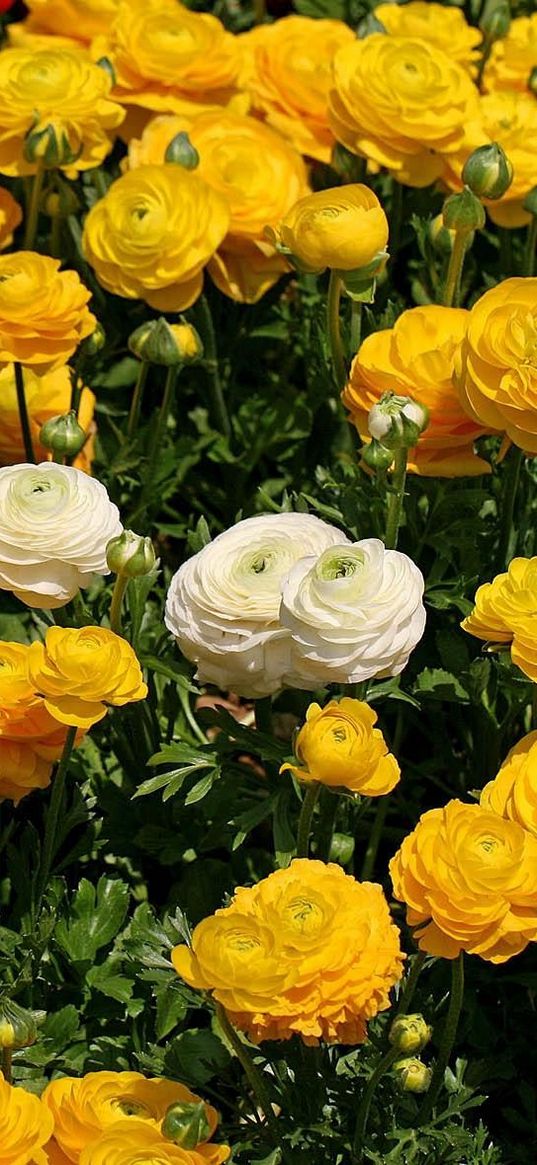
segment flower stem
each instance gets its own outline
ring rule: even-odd
[[[451,252],[443,295],[443,303],[445,307],[458,306],[458,302],[460,291],[460,283],[465,256],[467,239],[466,232],[462,231],[456,231]]]
[[[370,1108],[374,1093],[381,1078],[391,1067],[396,1060],[402,1056],[399,1049],[392,1047],[386,1053],[379,1062],[372,1074],[365,1090],[358,1110],[353,1143],[353,1160],[360,1161]]]
[[[23,246],[24,250],[32,250],[34,245],[37,231],[39,212],[39,206],[42,192],[45,170],[42,162],[40,160],[37,164],[36,171],[33,177],[31,191],[28,204],[27,211]]]
[[[255,699],[255,725],[257,730],[267,735],[271,735],[273,730],[272,721],[272,701],[270,696]]]
[[[352,356],[356,355],[360,347],[361,339],[362,315],[363,306],[362,302],[351,300],[351,323],[350,346]]]
[[[121,611],[123,599],[129,580],[126,575],[119,574],[116,578],[112,595],[109,617],[111,630],[116,634],[121,636],[123,634],[122,629],[122,624]]]
[[[205,296],[201,296],[197,304],[202,320],[202,338],[205,356],[203,364],[209,376],[209,388],[213,418],[218,428],[229,440],[233,434],[221,383],[214,325],[210,308]]]
[[[280,1141],[277,1119],[274,1114],[270,1098],[263,1075],[256,1066],[245,1044],[229,1020],[222,1003],[216,1002],[216,1016],[223,1033],[241,1064],[260,1109],[263,1114],[275,1144],[279,1147]]]
[[[347,376],[339,319],[341,296],[342,292],[342,281],[335,271],[331,269],[329,282],[327,302],[327,331],[333,366],[334,377],[338,390],[342,390],[346,382]]]
[[[531,220],[527,228],[524,258],[523,274],[529,277],[533,277],[535,269],[535,259],[537,244],[537,215],[532,215]]]
[[[142,361],[139,368],[138,375],[131,401],[127,425],[127,439],[132,439],[138,427],[139,423],[143,396],[150,366],[148,361]]]
[[[524,451],[514,446],[507,457],[505,481],[505,486],[502,497],[500,530],[498,556],[498,567],[500,572],[505,570],[509,563],[516,547],[516,531],[513,527],[513,521],[522,464],[524,456]]]
[[[388,809],[389,802],[387,794],[379,798],[374,821],[367,847],[360,876],[360,881],[368,881],[373,872],[376,857],[383,830]]]
[[[457,959],[452,962],[452,980],[449,1006],[446,1018],[437,1058],[429,1090],[418,1115],[417,1125],[421,1126],[427,1123],[432,1114],[433,1108],[443,1084],[445,1072],[453,1046],[456,1035],[464,993],[464,955],[462,950]]]
[[[399,529],[403,513],[405,484],[406,479],[408,452],[406,448],[398,448],[395,452],[393,473],[391,478],[386,527],[385,544],[387,549],[393,549],[397,547]]]
[[[36,464],[36,459],[33,447],[29,418],[26,402],[24,387],[24,378],[22,365],[18,362],[14,362],[14,369],[17,401],[26,459],[28,463]]]
[[[12,1084],[12,1049],[7,1047],[2,1048],[1,1063],[1,1069],[5,1080],[8,1084]]]
[[[58,827],[63,806],[65,786],[69,762],[75,742],[77,730],[76,726],[70,726],[67,731],[62,753],[56,773],[53,779],[51,797],[46,820],[45,831],[36,885],[36,907],[38,912],[40,908],[44,892],[51,870],[57,847],[57,839]]]
[[[414,956],[411,970],[408,976],[404,989],[401,994],[395,1013],[394,1018],[408,1013],[408,1009],[412,1000],[417,985],[418,979],[427,957],[425,952],[421,951]]]
[[[309,840],[311,829],[311,824],[314,810],[320,793],[321,787],[320,782],[313,782],[308,785],[302,804],[299,820],[297,834],[297,857],[300,858],[308,857],[309,851]]]

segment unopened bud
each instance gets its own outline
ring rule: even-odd
[[[41,428],[39,435],[40,443],[55,455],[70,458],[74,457],[80,452],[87,438],[87,434],[78,421],[75,410],[71,410],[65,414],[54,416],[45,422]]]
[[[335,862],[343,866],[347,864],[353,856],[355,845],[353,836],[341,833],[334,833],[332,839],[330,846],[329,857],[329,862]]]
[[[444,226],[442,214],[439,214],[430,221],[428,231],[430,241],[435,251],[442,255],[448,256],[452,251],[456,233],[454,230],[449,230]],[[465,249],[469,250],[473,244],[474,238],[474,231],[465,234]]]
[[[18,1050],[33,1045],[37,1038],[37,1024],[35,1015],[30,1011],[23,1008],[9,999],[0,999],[0,1049]]]
[[[188,170],[195,170],[199,164],[199,154],[190,140],[188,133],[184,132],[179,132],[170,142],[165,152],[164,159],[165,163],[172,163],[177,164]]]
[[[154,568],[156,560],[154,548],[150,538],[139,535],[129,530],[124,530],[122,534],[110,540],[106,547],[106,559],[109,569],[114,573],[129,578],[133,578],[146,575]]]
[[[509,0],[487,0],[482,16],[479,22],[479,27],[483,33],[486,41],[490,44],[497,40],[505,37],[509,31],[511,22],[511,14]]]
[[[68,185],[62,185],[61,188],[48,192],[42,201],[41,208],[45,214],[52,218],[66,218],[77,213],[80,208],[80,203],[74,191]]]
[[[130,351],[140,359],[153,364],[169,366],[188,364],[199,360],[203,354],[203,347],[199,335],[191,325],[186,323],[171,325],[162,317],[157,320],[149,321],[141,326],[129,337],[128,344]]]
[[[396,1018],[392,1024],[389,1033],[389,1040],[391,1044],[404,1054],[420,1052],[432,1038],[432,1027],[428,1025],[421,1014],[413,1014],[411,1015],[402,1015]]]
[[[90,358],[102,350],[106,342],[106,333],[100,322],[97,322],[96,327],[92,334],[86,337],[79,346],[78,355],[84,359]]]
[[[364,39],[374,33],[381,33],[385,34],[387,30],[378,18],[374,14],[374,12],[370,12],[359,22],[356,28],[356,35],[358,39]]]
[[[523,209],[533,215],[537,215],[537,186],[534,186],[526,195],[523,201]]]
[[[505,194],[512,182],[513,176],[513,167],[501,146],[495,142],[488,145],[484,145],[474,150],[467,159],[462,170],[462,180],[478,198],[499,199]]]
[[[429,423],[429,410],[419,402],[407,396],[401,396],[388,392],[383,395],[377,404],[370,409],[368,416],[368,430],[372,437],[388,449],[412,448]]]
[[[175,1102],[168,1108],[161,1126],[162,1135],[168,1140],[180,1147],[187,1150],[194,1149],[209,1138],[211,1131],[205,1104],[201,1101],[197,1102],[184,1102]]]
[[[443,225],[448,229],[463,233],[481,229],[485,226],[486,216],[485,211],[481,203],[466,185],[461,193],[451,195],[445,201],[442,212]]]
[[[395,453],[373,438],[369,444],[365,445],[361,451],[361,457],[365,465],[370,469],[376,472],[385,472],[390,468],[393,463]]]
[[[394,1070],[397,1074],[400,1087],[404,1091],[416,1093],[423,1093],[427,1091],[430,1085],[432,1074],[431,1070],[417,1058],[410,1057],[397,1061],[394,1065]]]
[[[70,165],[76,161],[82,150],[81,143],[77,150],[73,149],[66,134],[63,129],[58,129],[51,123],[41,129],[35,128],[29,131],[24,139],[23,154],[26,161],[33,163],[40,163],[46,168],[55,169]]]

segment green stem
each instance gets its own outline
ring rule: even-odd
[[[464,992],[464,956],[462,950],[457,959],[452,962],[452,976],[450,1000],[439,1049],[429,1090],[418,1115],[417,1125],[422,1126],[427,1123],[432,1114],[435,1103],[443,1085],[445,1072],[456,1036]]]
[[[358,1111],[353,1142],[353,1160],[361,1161],[362,1150],[370,1108],[374,1093],[381,1078],[391,1067],[394,1062],[402,1056],[400,1050],[392,1047],[382,1058],[373,1072],[363,1095]]]
[[[533,277],[535,269],[535,259],[537,244],[537,215],[532,215],[531,220],[527,228],[524,258],[523,274],[529,277]]]
[[[297,834],[297,858],[307,858],[309,853],[309,840],[311,829],[311,824],[314,811],[321,790],[321,786],[319,782],[312,782],[308,786],[303,799],[299,820]]]
[[[501,500],[501,517],[498,556],[498,568],[500,572],[504,571],[508,565],[516,548],[516,531],[513,527],[513,522],[521,470],[525,453],[520,449],[514,446],[507,455],[507,461],[505,479],[505,484]]]
[[[346,366],[340,328],[340,303],[342,291],[342,281],[340,276],[332,269],[330,275],[327,300],[327,332],[331,353],[334,377],[338,390],[343,390],[347,379]]]
[[[5,1080],[8,1084],[12,1084],[12,1049],[5,1047],[2,1049],[1,1064],[1,1069]]]
[[[393,471],[391,479],[386,526],[385,543],[387,549],[393,549],[397,547],[399,529],[403,514],[408,452],[407,448],[398,448],[394,455]]]
[[[475,81],[476,87],[480,90],[484,70],[490,54],[493,42],[491,38],[486,36],[483,42],[481,56]]]
[[[138,372],[138,375],[131,401],[127,425],[127,439],[132,439],[139,425],[142,401],[150,365],[148,361],[141,361]]]
[[[361,339],[362,317],[363,306],[362,302],[351,300],[351,325],[350,342],[351,356],[354,357],[360,348]]]
[[[49,241],[49,253],[52,258],[61,258],[61,217],[58,215],[54,215],[51,220],[51,225]]]
[[[411,969],[400,997],[395,1013],[394,1018],[408,1013],[408,1010],[416,989],[418,979],[422,970],[427,956],[425,952],[421,951],[414,956]]]
[[[19,415],[24,445],[26,461],[35,465],[36,461],[33,445],[24,388],[24,377],[22,365],[18,362],[14,362],[14,368],[16,391]]]
[[[116,634],[122,636],[122,624],[121,611],[123,599],[129,580],[127,576],[119,574],[116,578],[112,595],[109,617],[111,630]]]
[[[223,1033],[241,1064],[260,1109],[264,1116],[275,1145],[280,1146],[280,1139],[277,1119],[274,1114],[267,1087],[263,1075],[256,1066],[245,1044],[232,1025],[222,1004],[216,1001],[216,1016]]]
[[[334,828],[339,805],[339,795],[323,788],[320,809],[320,819],[317,834],[316,857],[320,860],[328,862],[334,832]]]
[[[460,290],[460,283],[466,250],[467,234],[465,231],[456,231],[454,236],[453,245],[450,257],[443,296],[443,304],[449,307],[454,306],[458,306],[458,302]]]
[[[51,870],[57,847],[57,838],[58,828],[63,806],[65,786],[69,762],[75,742],[77,730],[76,726],[70,726],[67,731],[62,753],[57,770],[53,779],[51,797],[46,820],[45,831],[36,886],[36,913],[38,913]]]
[[[273,728],[272,721],[272,701],[270,696],[255,699],[255,725],[257,730],[267,735],[272,735]]]
[[[25,250],[32,250],[34,245],[37,231],[39,212],[39,206],[43,187],[43,183],[45,172],[42,162],[38,162],[35,174],[33,178],[31,192],[27,209],[23,248]]]
[[[360,877],[360,881],[368,881],[372,874],[379,845],[382,835],[389,804],[389,800],[388,795],[384,795],[379,798],[374,821],[364,859]]]
[[[209,376],[209,389],[211,400],[211,409],[214,420],[218,428],[229,440],[232,435],[232,428],[225,400],[220,376],[215,331],[211,310],[205,296],[201,296],[197,306],[202,319],[202,337],[205,355],[203,364]]]

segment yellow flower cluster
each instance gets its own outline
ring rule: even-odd
[[[306,722],[298,734],[295,745],[298,764],[285,763],[279,771],[289,771],[298,779],[305,782],[318,782],[328,787],[368,796],[378,796],[390,792],[400,780],[400,770],[396,759],[389,751],[381,731],[374,727],[378,716],[368,704],[345,696],[341,701],[331,701],[323,708],[313,702],[306,712]]]
[[[533,683],[537,682],[537,644],[536,639],[537,617],[537,557],[527,559],[518,556],[510,562],[507,572],[497,575],[491,583],[482,584],[476,592],[474,609],[462,624],[463,629],[480,639],[496,644],[509,645],[512,660]]]
[[[337,865],[296,858],[287,869],[278,870],[251,888],[238,888],[231,904],[200,923],[194,930],[191,949],[181,944],[171,954],[176,972],[192,986],[209,991],[228,1013],[231,1021],[257,1042],[264,1039],[286,1039],[297,1033],[309,1045],[323,1039],[329,1042],[360,1043],[366,1038],[366,1022],[389,1005],[389,990],[401,978],[403,962],[398,932],[392,922],[381,887],[371,883],[359,884]]]

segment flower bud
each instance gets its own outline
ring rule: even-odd
[[[482,229],[485,224],[486,218],[485,211],[481,203],[466,185],[461,193],[452,195],[445,200],[442,212],[443,225],[449,230],[465,233],[475,230]]]
[[[421,1014],[413,1014],[411,1015],[402,1015],[396,1018],[392,1024],[389,1033],[389,1040],[391,1044],[404,1054],[420,1052],[432,1038],[432,1027],[428,1025]]]
[[[395,453],[373,438],[370,443],[363,448],[361,452],[361,457],[366,466],[370,469],[376,472],[385,472],[390,468],[393,463]]]
[[[63,130],[59,130],[52,124],[48,124],[42,129],[35,128],[27,132],[24,140],[23,155],[26,161],[33,163],[42,163],[45,168],[55,169],[61,167],[70,165],[77,160],[82,150],[82,145],[76,150],[72,149],[67,136]]]
[[[199,335],[191,325],[184,323],[171,325],[161,316],[158,320],[148,321],[133,332],[128,341],[129,350],[140,359],[153,364],[168,366],[188,364],[200,359],[203,354],[203,348]]]
[[[394,1065],[394,1070],[397,1074],[400,1087],[404,1091],[416,1093],[423,1093],[427,1091],[430,1085],[432,1075],[432,1071],[417,1058],[410,1057],[397,1061]]]
[[[331,842],[328,860],[344,866],[350,861],[353,855],[355,846],[353,837],[347,834],[339,833],[334,833]]]
[[[191,142],[188,133],[184,132],[180,132],[173,137],[165,152],[164,159],[165,163],[172,163],[177,164],[188,170],[193,170],[197,168],[199,164],[199,153]]]
[[[480,198],[499,199],[505,194],[512,182],[513,176],[513,167],[501,146],[497,142],[479,147],[470,154],[465,163],[462,172],[462,180],[471,190],[473,194]]]
[[[185,1101],[175,1103],[169,1106],[161,1126],[162,1135],[168,1140],[187,1150],[195,1149],[198,1144],[207,1140],[211,1131],[204,1103],[200,1100],[198,1103]]]
[[[479,28],[483,33],[486,41],[490,44],[497,40],[505,37],[509,31],[511,22],[511,16],[509,0],[487,0],[482,16],[479,22]]]
[[[84,359],[90,358],[98,353],[105,346],[106,340],[106,333],[100,322],[97,322],[95,329],[91,335],[85,338],[79,346],[78,353]]]
[[[434,250],[440,254],[447,256],[451,254],[456,233],[454,230],[449,230],[444,226],[442,214],[439,214],[430,221],[428,230],[429,238]],[[465,234],[465,250],[469,250],[473,243],[475,235],[473,231]]]
[[[534,186],[526,195],[523,201],[523,209],[533,215],[537,215],[537,186]]]
[[[30,1011],[21,1007],[10,999],[0,999],[0,1049],[16,1050],[31,1046],[37,1041],[37,1023],[34,1014]]]
[[[356,28],[356,35],[358,39],[363,39],[374,33],[381,33],[386,34],[386,28],[374,14],[374,12],[370,12],[359,22]]]
[[[74,191],[70,186],[62,184],[58,189],[47,192],[42,201],[41,206],[42,212],[52,218],[65,218],[77,213],[80,208],[80,203]]]
[[[372,437],[388,449],[410,448],[415,445],[420,435],[428,425],[429,413],[427,408],[410,397],[396,395],[389,392],[383,394],[378,403],[371,408],[368,415],[368,428]]]
[[[106,559],[109,569],[116,574],[131,578],[139,577],[147,574],[155,567],[156,558],[154,549],[150,538],[139,535],[129,530],[123,530],[122,534],[110,540],[106,547]]]
[[[71,458],[76,456],[82,448],[87,438],[87,434],[78,421],[75,410],[71,410],[65,414],[54,416],[45,422],[41,428],[39,436],[40,442],[45,448],[51,451],[54,455]]]

